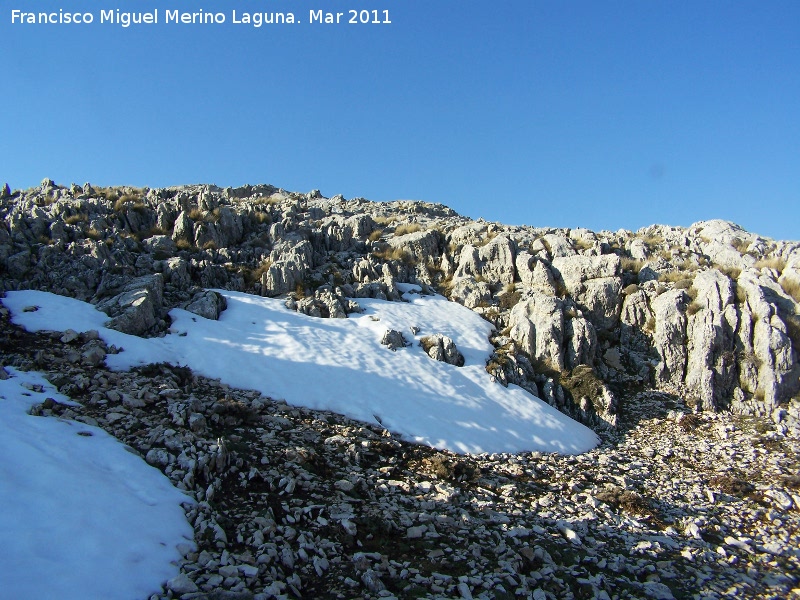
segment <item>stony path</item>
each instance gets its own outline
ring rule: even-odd
[[[672,397],[653,392],[626,399],[624,423],[598,449],[577,457],[539,454],[462,456],[404,443],[379,427],[351,421],[338,415],[299,408],[194,375],[186,369],[157,365],[126,374],[105,370],[101,357],[112,350],[91,335],[29,334],[13,326],[1,314],[0,347],[5,365],[43,371],[61,391],[84,404],[79,409],[47,404],[33,408],[35,414],[75,419],[107,429],[198,500],[185,508],[194,527],[199,551],[187,551],[180,574],[152,598],[535,598],[800,598],[800,459],[798,439],[779,435],[773,422],[727,414],[690,414]]]

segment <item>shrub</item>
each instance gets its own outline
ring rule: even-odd
[[[95,241],[102,239],[102,233],[98,230],[94,228],[89,228],[84,231],[84,234],[86,237]]]
[[[369,234],[368,239],[373,242],[380,240],[383,233],[383,229],[375,229]]]
[[[252,270],[248,269],[243,272],[245,281],[248,285],[252,285],[255,283],[260,281],[263,274],[267,272],[273,263],[270,259],[265,259],[257,268]]]
[[[688,305],[687,310],[687,314],[693,315],[700,311],[703,307],[702,303],[696,300],[694,300]]]
[[[755,267],[760,269],[763,268],[767,268],[776,270],[780,274],[786,266],[786,260],[776,257],[771,257],[758,260],[755,264]]]
[[[389,246],[383,249],[375,251],[372,253],[374,257],[386,261],[397,260],[407,264],[413,264],[414,260],[411,253],[404,249]]]
[[[685,275],[686,274],[679,270],[674,270],[661,273],[658,278],[658,281],[663,283],[672,282],[677,282],[681,280],[686,279]]]
[[[721,266],[717,267],[719,271],[723,273],[733,280],[737,280],[742,270],[734,267],[727,267]]]
[[[663,236],[655,234],[651,234],[642,239],[643,241],[648,248],[652,250],[659,247],[663,246],[665,241]]]
[[[78,213],[80,214],[71,215],[65,218],[64,221],[66,224],[71,225],[77,224],[77,223],[86,221],[88,218],[85,213]]]
[[[786,278],[781,278],[783,279],[779,282],[781,287],[786,294],[792,298],[795,302],[800,303],[800,284],[795,280],[790,280]]]
[[[631,284],[624,288],[623,292],[626,296],[631,295],[639,291],[639,286],[636,284]]]
[[[268,197],[263,196],[255,198],[252,202],[254,204],[268,205],[272,206],[273,205],[279,204],[285,199],[281,196],[275,194]]]
[[[189,250],[194,248],[193,244],[189,241],[185,239],[179,239],[176,243],[176,247],[180,250]]]
[[[194,221],[199,221],[203,219],[203,211],[197,208],[193,208],[195,209],[191,209],[187,215],[190,220]]]
[[[621,260],[621,267],[624,272],[629,271],[633,273],[638,275],[638,274],[645,263],[641,260],[628,257],[623,257]]]
[[[139,212],[146,210],[146,207],[142,201],[141,195],[137,194],[124,194],[124,195],[117,197],[114,204],[114,211],[119,212],[130,208]],[[111,198],[107,195],[107,199],[111,200]]]
[[[395,236],[400,236],[420,231],[423,228],[417,223],[410,223],[408,224],[403,224],[396,227],[394,233]]]
[[[683,289],[687,290],[691,288],[694,280],[688,279],[681,279],[676,281],[674,287],[676,289]]]
[[[260,212],[256,212],[254,216],[255,220],[258,224],[265,224],[269,225],[272,221],[270,213]]]
[[[737,304],[744,304],[747,299],[747,295],[745,290],[740,286],[734,282],[734,291]]]
[[[740,254],[744,254],[749,246],[750,246],[750,242],[747,241],[740,238],[734,238],[731,242],[731,246],[737,250]]]
[[[784,320],[787,330],[787,334],[790,339],[795,350],[800,353],[800,316],[796,315],[788,315]]]

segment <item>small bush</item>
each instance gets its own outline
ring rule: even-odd
[[[191,209],[187,215],[190,220],[194,221],[199,221],[203,220],[204,215],[202,210],[195,208]]]
[[[265,224],[269,225],[272,221],[270,213],[260,212],[256,212],[254,216],[255,220],[258,224]]]
[[[693,315],[700,311],[703,307],[702,303],[696,300],[694,300],[688,305],[687,310],[687,314]]]
[[[216,244],[213,240],[208,240],[210,241],[205,242],[202,247],[203,250],[215,250],[218,248]]]
[[[414,262],[412,255],[406,250],[402,248],[395,248],[390,246],[382,250],[376,251],[372,253],[375,258],[387,261],[395,260],[400,261],[406,264],[413,264]]]
[[[796,315],[788,315],[784,320],[787,330],[787,334],[790,339],[795,350],[800,353],[800,316]]]
[[[261,263],[256,269],[248,269],[243,272],[245,281],[248,285],[252,285],[257,282],[260,282],[262,275],[267,272],[273,263],[269,258]]]
[[[383,233],[383,229],[375,229],[369,234],[368,239],[373,242],[380,240]]]
[[[658,277],[658,281],[663,283],[676,282],[685,279],[685,273],[678,270],[662,272]]]
[[[84,235],[88,238],[98,242],[102,237],[102,233],[98,230],[94,228],[89,228],[84,231]]]
[[[731,242],[731,246],[737,250],[741,254],[746,253],[747,249],[750,245],[750,242],[739,238],[734,238]]]
[[[255,198],[252,202],[253,204],[262,205],[268,205],[270,206],[279,204],[284,200],[283,196],[277,195],[272,195],[268,197],[263,196]]]
[[[665,241],[663,236],[655,234],[651,234],[642,239],[643,241],[648,248],[652,250],[660,247],[664,245]]]
[[[419,224],[415,223],[408,224],[403,224],[396,227],[394,233],[395,236],[400,236],[408,234],[417,232],[422,230],[422,228]]]
[[[189,241],[185,239],[179,239],[176,243],[176,247],[180,250],[190,250],[194,248],[193,244]]]
[[[741,273],[741,269],[733,267],[725,267],[719,266],[718,270],[723,273],[731,279],[736,281]]]
[[[687,290],[691,288],[694,280],[688,279],[681,279],[676,281],[674,287],[676,289],[682,289]]]
[[[763,268],[767,268],[776,270],[779,274],[783,271],[786,265],[786,260],[776,257],[771,257],[758,260],[755,264],[755,267],[760,269]]]
[[[116,199],[114,205],[114,211],[119,212],[130,208],[139,212],[146,210],[146,206],[142,202],[141,196],[137,194],[124,194]],[[112,200],[106,195],[107,199]]]
[[[82,222],[86,221],[88,218],[85,213],[78,213],[80,214],[70,215],[64,219],[65,224],[72,225]]]
[[[742,497],[746,496],[755,489],[753,485],[745,480],[725,475],[719,475],[712,478],[709,482],[710,486],[726,494],[734,496]]]
[[[450,297],[452,293],[455,286],[452,275],[443,280],[438,284],[437,288],[442,295],[446,297]]]
[[[645,265],[644,261],[627,257],[623,257],[621,260],[621,267],[623,272],[631,272],[638,275],[641,269]]]
[[[627,296],[631,295],[639,291],[639,286],[636,284],[630,284],[623,290],[623,294]]]
[[[521,293],[517,291],[507,292],[500,296],[500,308],[503,310],[509,310],[513,308],[519,301],[521,297]]]
[[[373,217],[373,221],[378,224],[384,226],[390,225],[397,220],[396,216],[385,217],[383,216],[378,216]]]
[[[740,286],[736,283],[734,290],[736,301],[739,304],[744,304],[747,299],[747,295],[745,290]]]
[[[794,280],[783,278],[779,283],[784,292],[794,300],[795,302],[800,303],[800,283]]]

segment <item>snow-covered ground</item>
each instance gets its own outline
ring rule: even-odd
[[[0,381],[0,543],[3,552],[0,562],[0,597],[11,599],[57,598],[61,600],[96,598],[127,600],[146,597],[160,589],[162,583],[178,574],[178,567],[170,562],[180,560],[178,544],[192,544],[193,532],[179,504],[192,500],[172,486],[169,480],[101,429],[73,421],[29,416],[26,410],[49,397],[61,403],[70,403],[37,373],[25,373],[6,368],[12,377]]]
[[[188,366],[195,371],[237,387],[256,390],[295,405],[334,411],[360,420],[376,422],[412,441],[460,452],[509,452],[538,450],[577,453],[590,449],[599,441],[590,429],[572,420],[519,387],[494,383],[484,369],[492,348],[488,338],[492,326],[467,308],[438,296],[421,296],[413,286],[404,286],[406,303],[358,299],[365,312],[346,319],[319,319],[288,310],[280,300],[221,290],[229,305],[216,322],[179,309],[171,310],[172,332],[163,338],[143,339],[103,327],[108,317],[89,304],[44,292],[32,291],[9,292],[3,302],[10,309],[14,322],[30,330],[97,330],[106,342],[123,348],[124,352],[106,357],[107,365],[116,369],[163,361]],[[466,360],[462,368],[431,360],[419,345],[420,337],[440,333],[453,339]],[[412,346],[392,351],[379,343],[386,329],[397,329],[412,341],[411,326],[419,328]],[[38,311],[24,312],[28,306],[37,306]]]

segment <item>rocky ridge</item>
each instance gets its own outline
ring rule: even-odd
[[[30,409],[33,415],[71,419],[106,429],[189,494],[184,509],[195,530],[196,549],[185,545],[179,573],[149,600],[182,600],[325,598],[480,598],[484,599],[800,597],[800,491],[798,439],[779,434],[776,423],[760,418],[713,412],[694,413],[678,398],[651,391],[640,392],[614,431],[606,430],[601,446],[578,457],[539,453],[460,455],[405,443],[384,429],[330,413],[300,408],[195,375],[185,368],[157,363],[129,372],[108,371],[102,358],[117,349],[105,345],[95,332],[29,333],[11,324],[2,309],[0,347],[6,365],[43,372],[60,391],[81,402],[81,406],[65,406],[49,400]]]
[[[458,456],[405,444],[387,432],[331,414],[295,408],[160,364],[143,373],[112,373],[102,365],[107,348],[93,336],[32,335],[3,322],[3,363],[46,371],[61,391],[83,402],[82,409],[42,406],[34,412],[96,422],[130,445],[200,502],[186,507],[201,550],[187,553],[180,577],[168,583],[162,597],[603,597],[787,597],[797,585],[797,440],[800,430],[799,365],[800,244],[766,239],[719,220],[685,228],[654,226],[638,231],[599,232],[508,226],[467,219],[442,206],[417,202],[382,203],[291,193],[269,186],[189,186],[156,190],[59,186],[46,179],[38,189],[0,193],[0,289],[43,289],[91,301],[107,313],[114,328],[139,335],[160,335],[169,328],[168,309],[177,306],[217,319],[225,299],[207,288],[224,288],[286,298],[287,307],[321,318],[346,318],[362,296],[399,300],[398,282],[418,283],[477,311],[498,328],[487,370],[501,384],[516,383],[599,431],[606,442],[583,456],[520,455]],[[438,338],[425,351],[458,364],[457,350]]]
[[[725,221],[700,222],[687,228],[654,225],[635,232],[525,227],[470,220],[441,205],[418,202],[379,203],[288,192],[266,185],[222,189],[208,185],[158,189],[62,187],[46,179],[39,188],[3,194],[0,204],[0,290],[39,288],[94,302],[111,317],[114,328],[139,335],[157,335],[168,329],[168,311],[176,305],[215,319],[224,308],[222,298],[207,288],[221,288],[286,298],[288,307],[320,318],[343,318],[358,309],[357,297],[400,299],[397,282],[420,284],[478,312],[496,326],[495,352],[486,369],[501,383],[521,385],[573,417],[596,427],[614,426],[629,394],[649,388],[679,395],[699,410],[723,410],[766,416],[784,409],[800,390],[800,243],[768,240]]]

